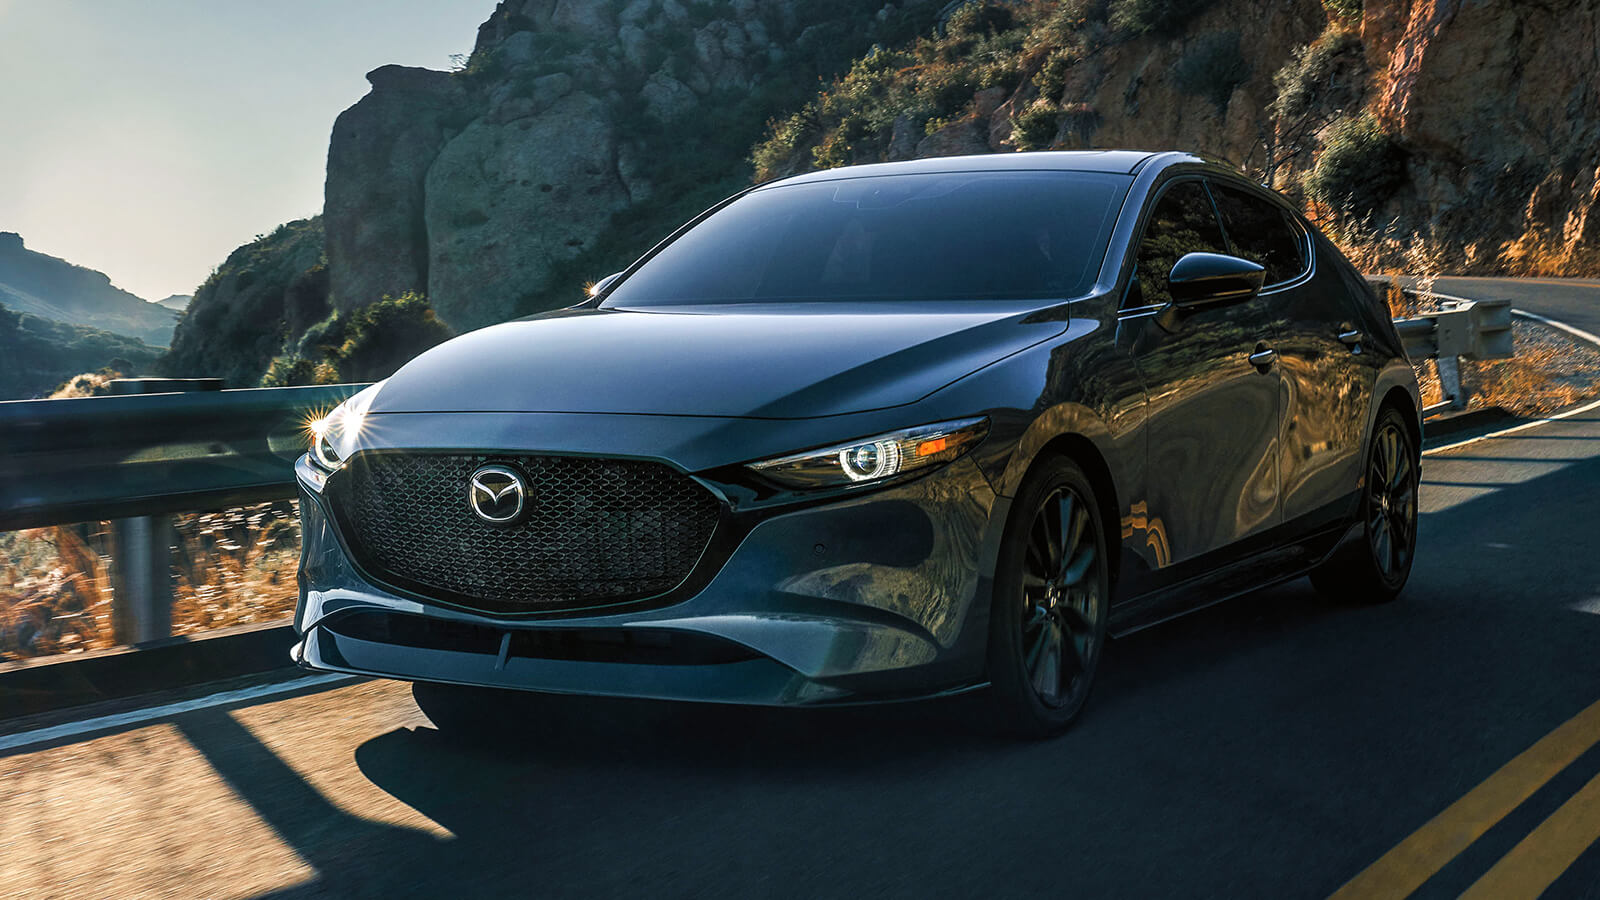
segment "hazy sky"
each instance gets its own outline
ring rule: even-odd
[[[448,69],[450,53],[467,53],[496,0],[0,0],[0,231],[18,231],[29,247],[107,273],[116,285],[153,301],[174,293],[190,293],[232,249],[286,221],[320,212],[328,136],[336,115],[368,92],[364,73],[387,62]]]

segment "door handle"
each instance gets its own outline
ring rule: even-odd
[[[1337,335],[1340,342],[1358,353],[1361,344],[1364,339],[1364,334],[1359,330],[1347,326]]]
[[[1247,357],[1249,363],[1264,372],[1276,361],[1278,355],[1275,350],[1260,343],[1254,352]]]

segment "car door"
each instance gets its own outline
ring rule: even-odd
[[[1204,181],[1191,179],[1170,183],[1155,200],[1136,250],[1135,272],[1125,299],[1120,326],[1137,332],[1130,344],[1147,391],[1147,497],[1135,501],[1145,503],[1145,524],[1165,545],[1165,573],[1154,576],[1151,588],[1184,581],[1247,555],[1258,537],[1279,523],[1278,493],[1279,377],[1270,357],[1275,337],[1264,304],[1253,299],[1183,311],[1172,308],[1167,276],[1176,260],[1191,252],[1227,253],[1228,247]]]
[[[1363,428],[1377,371],[1362,352],[1361,331],[1347,287],[1336,265],[1314,266],[1311,237],[1295,216],[1263,191],[1250,186],[1213,179],[1211,190],[1234,254],[1258,262],[1267,269],[1260,301],[1270,315],[1281,374],[1283,416],[1279,455],[1280,501],[1284,521],[1297,536],[1346,521],[1363,474]]]

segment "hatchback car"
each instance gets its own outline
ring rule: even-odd
[[[1019,734],[1055,734],[1084,709],[1106,638],[1308,572],[1319,588],[1361,603],[1389,600],[1405,585],[1415,547],[1420,428],[1418,386],[1387,311],[1346,259],[1285,200],[1218,163],[1184,153],[1080,152],[974,156],[832,169],[756,186],[703,213],[574,307],[478,330],[433,348],[316,423],[312,450],[298,462],[303,540],[295,660],[309,668],[412,680],[422,709],[444,728],[483,715],[485,688],[774,705],[858,704],[987,689],[986,707]]]

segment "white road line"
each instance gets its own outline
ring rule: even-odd
[[[1421,455],[1429,456],[1472,444],[1481,441],[1498,438],[1595,410],[1600,407],[1600,399],[1580,407],[1547,417],[1524,423],[1494,432],[1426,450]],[[1600,337],[1583,330],[1549,318],[1514,308],[1512,314],[1534,320],[1565,332],[1600,347]],[[1439,294],[1434,294],[1441,299],[1461,301],[1467,299]]]
[[[290,693],[313,687],[358,680],[356,676],[333,673],[315,675],[282,682],[224,692],[178,702],[0,736],[0,751],[77,736],[82,734],[145,722],[196,710]]]

